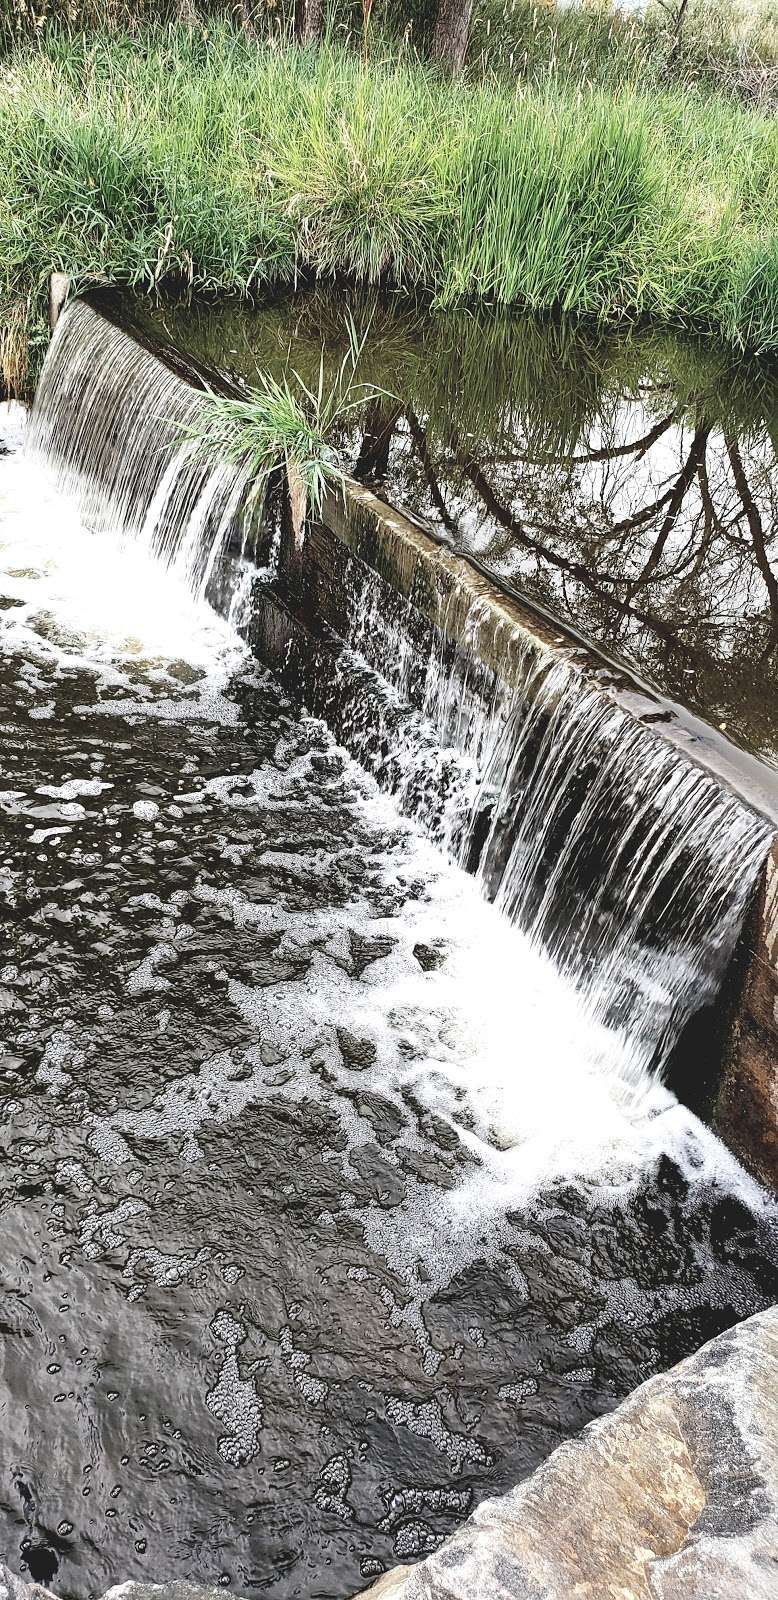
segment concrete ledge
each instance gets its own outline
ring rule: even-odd
[[[467,1524],[417,1567],[395,1569],[365,1592],[374,1600],[571,1600],[773,1600],[778,1591],[778,1308],[774,1308],[721,1335],[669,1373],[646,1382],[611,1415],[590,1425],[577,1440],[562,1444],[525,1484],[503,1497],[484,1502]]]
[[[50,275],[49,286],[49,315],[51,331],[55,328],[69,296],[71,288],[71,280],[67,274],[60,272],[55,272]]]
[[[778,1190],[778,840],[769,855],[751,920],[744,937],[742,984],[730,1046],[718,1086],[712,1120],[719,1134],[762,1181]]]
[[[524,683],[526,652],[563,654],[638,722],[650,725],[653,734],[720,781],[778,827],[778,774],[682,706],[669,700],[622,661],[597,648],[582,635],[487,572],[476,559],[452,550],[422,521],[388,504],[358,482],[346,477],[344,492],[329,490],[321,514],[321,522],[353,555],[375,571],[394,592],[401,595],[441,631],[446,640],[496,673],[508,688]]]

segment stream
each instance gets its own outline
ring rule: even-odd
[[[246,1596],[345,1600],[387,1567],[431,1551],[485,1497],[519,1482],[562,1441],[717,1332],[778,1299],[777,1209],[708,1130],[655,1078],[629,1079],[571,983],[418,828],[253,659],[235,632],[141,544],[91,528],[24,450],[25,412],[0,407],[0,715],[4,730],[0,806],[0,885],[7,931],[0,961],[0,1068],[2,1163],[0,1560],[76,1600],[129,1578],[188,1578]]]

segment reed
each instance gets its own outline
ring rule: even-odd
[[[365,65],[355,52],[331,42],[313,53],[247,40],[234,28],[214,23],[207,31],[177,26],[130,35],[48,36],[38,47],[15,50],[0,71],[0,302],[39,305],[49,271],[64,270],[78,283],[101,278],[149,290],[172,284],[198,294],[256,296],[265,286],[315,274],[420,290],[442,304],[471,300],[586,316],[601,323],[651,318],[677,326],[716,331],[735,344],[770,353],[778,344],[778,123],[734,101],[624,83],[617,91],[557,79],[509,87],[502,80],[454,85],[414,58],[384,50]]]
[[[0,298],[0,394],[4,391],[11,395],[23,393],[29,359],[31,307],[28,300],[19,295],[4,301]]]

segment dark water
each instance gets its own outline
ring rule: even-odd
[[[557,1028],[570,999],[479,902],[470,882],[436,857],[313,721],[300,716],[223,631],[200,650],[204,614],[178,615],[159,578],[73,529],[54,496],[37,503],[37,476],[12,481],[14,457],[0,466],[2,787],[0,865],[5,937],[0,976],[2,1159],[0,1558],[80,1600],[130,1576],[197,1578],[248,1596],[347,1597],[384,1566],[428,1552],[486,1493],[507,1489],[588,1420],[720,1329],[777,1297],[778,1249],[772,1212],[705,1131],[663,1091],[636,1107],[596,1076],[584,1036]],[[484,1038],[497,1010],[498,1112],[493,1111]],[[181,656],[161,652],[148,617],[154,603],[163,637],[183,641]],[[509,948],[510,981],[478,994]]]
[[[479,555],[490,568],[649,677],[657,686],[775,766],[778,761],[778,558],[775,542],[778,374],[754,361],[738,362],[730,351],[654,335],[616,337],[513,318],[481,318],[463,313],[415,314],[392,303],[354,305],[355,324],[369,330],[361,370],[365,382],[391,392],[371,404],[342,444],[358,474],[426,518],[456,547]],[[322,342],[333,368],[345,347],[343,297],[319,293],[256,311],[157,309],[153,321],[183,347],[250,380],[258,368],[281,371],[292,365],[309,384],[317,374]]]

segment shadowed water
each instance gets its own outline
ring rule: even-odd
[[[513,1485],[555,1446],[640,1381],[777,1295],[778,1251],[773,1210],[712,1137],[658,1085],[643,1092],[601,1071],[602,1040],[556,972],[393,809],[315,720],[300,715],[218,619],[168,576],[141,545],[93,535],[19,451],[21,419],[3,417],[11,455],[0,460],[0,718],[4,728],[0,860],[7,933],[0,979],[2,1166],[0,1558],[79,1600],[129,1576],[198,1578],[245,1595],[347,1597],[387,1564],[427,1553],[485,1494]]]

